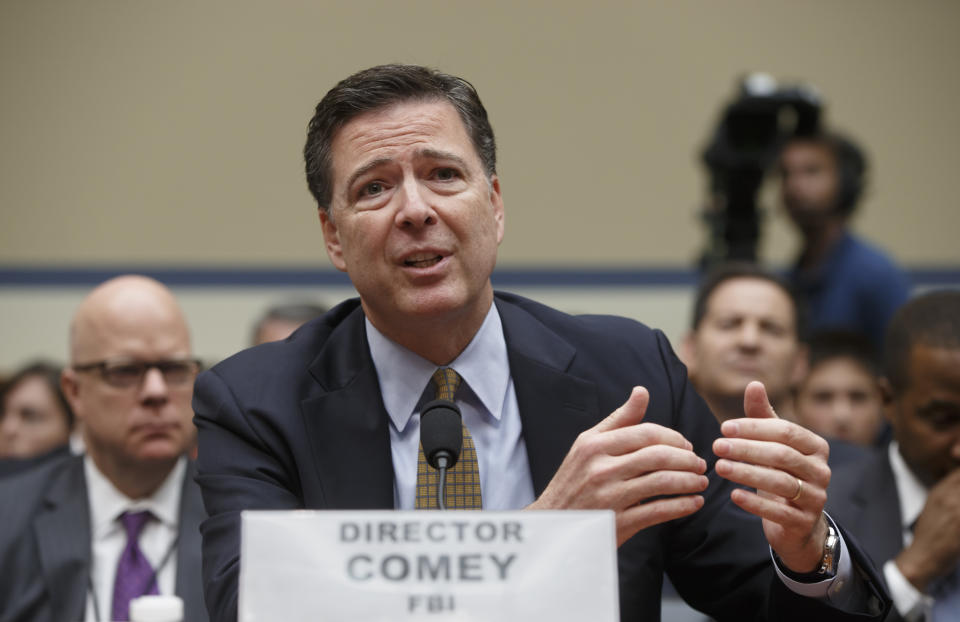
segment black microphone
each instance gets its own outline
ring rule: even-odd
[[[425,458],[429,465],[439,471],[437,498],[439,509],[445,510],[445,481],[447,469],[452,468],[458,460],[463,444],[461,412],[453,402],[441,399],[429,402],[422,409],[420,424],[420,440]]]

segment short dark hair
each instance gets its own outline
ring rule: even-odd
[[[254,325],[253,330],[253,340],[255,343],[265,323],[272,321],[278,321],[303,324],[321,316],[329,310],[327,306],[320,304],[308,302],[290,303],[273,305],[267,309]]]
[[[745,262],[729,262],[712,269],[702,280],[698,288],[695,298],[691,326],[693,330],[697,330],[706,315],[710,297],[718,287],[727,281],[740,278],[760,280],[770,283],[780,289],[788,298],[794,312],[795,330],[798,340],[803,338],[805,327],[805,316],[796,294],[790,285],[783,279],[777,275],[762,268],[756,264]]]
[[[796,135],[787,140],[783,149],[795,144],[812,144],[824,147],[832,156],[837,167],[838,191],[836,202],[837,210],[846,217],[852,214],[858,204],[866,183],[866,177],[868,170],[868,159],[863,150],[853,139],[841,133],[821,129],[814,133]]]
[[[851,359],[870,374],[876,377],[881,375],[880,365],[876,351],[871,341],[864,335],[857,332],[842,330],[828,330],[818,332],[812,335],[808,341],[809,351],[808,358],[810,371],[823,362],[841,358]]]
[[[321,209],[328,209],[332,199],[332,163],[331,146],[337,132],[352,119],[364,113],[384,108],[401,102],[437,100],[447,101],[456,109],[473,143],[488,178],[496,174],[496,150],[494,136],[486,111],[474,87],[464,79],[418,65],[389,64],[377,66],[358,72],[343,80],[330,90],[316,106],[315,113],[308,126],[307,139],[304,149],[307,183],[310,191]]]
[[[5,404],[8,394],[18,385],[29,378],[36,377],[42,379],[60,407],[65,416],[68,429],[72,429],[74,424],[74,414],[62,390],[60,383],[61,367],[48,361],[35,361],[21,368],[5,381],[0,389],[0,409],[5,408]]]
[[[914,346],[921,345],[935,348],[956,349],[960,348],[960,290],[940,290],[923,294],[908,301],[895,314],[887,328],[884,352],[883,365],[885,374],[896,393],[904,390],[909,384],[908,362]]]

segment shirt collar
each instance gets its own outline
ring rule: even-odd
[[[901,513],[902,525],[903,529],[910,529],[921,513],[926,502],[928,490],[916,476],[906,463],[899,451],[899,446],[896,441],[892,441],[888,448],[890,462],[897,488]]]
[[[84,466],[90,505],[92,530],[96,538],[118,527],[117,519],[123,512],[132,511],[149,510],[155,518],[168,527],[176,528],[179,516],[181,484],[185,475],[186,465],[186,457],[181,457],[161,485],[151,496],[135,500],[131,499],[117,489],[114,485],[97,467],[90,455],[84,455]]]
[[[386,410],[395,428],[402,432],[409,422],[437,366],[420,356],[392,341],[377,330],[370,321],[365,319],[366,331],[371,354],[378,376]],[[496,305],[492,304],[483,323],[469,344],[449,366],[459,373],[465,383],[479,400],[487,412],[496,419],[500,420],[509,378],[509,367],[505,340],[501,321]]]

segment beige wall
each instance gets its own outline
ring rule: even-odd
[[[781,79],[810,81],[826,95],[829,118],[867,143],[874,166],[873,182],[857,227],[908,265],[960,266],[957,238],[960,222],[953,176],[960,167],[960,85],[958,79],[960,4],[952,1],[652,2],[395,1],[83,0],[2,0],[0,6],[0,266],[326,266],[314,206],[304,186],[300,151],[314,104],[335,81],[367,65],[395,61],[423,63],[465,76],[476,84],[490,112],[500,147],[500,171],[507,209],[507,235],[499,258],[501,267],[577,265],[616,267],[687,266],[698,253],[706,236],[696,217],[706,179],[697,158],[738,75],[762,69]],[[43,348],[11,348],[28,334],[61,335],[79,291],[0,288],[4,330],[0,368]],[[247,300],[227,335],[200,353],[217,358],[242,344],[249,315],[276,292],[248,290],[188,291],[201,344],[220,326],[221,302]],[[562,293],[556,301],[590,311],[652,312],[642,303],[619,306],[616,292]],[[776,208],[769,213],[765,258],[784,263],[794,251],[794,239]],[[664,301],[647,321],[682,326],[688,293],[664,298],[654,291],[623,294]]]
[[[212,364],[249,345],[253,325],[270,305],[280,302],[299,301],[321,302],[330,305],[357,294],[350,288],[266,288],[246,287],[206,289],[174,286],[173,290],[184,310],[191,330],[194,353],[207,363]],[[67,327],[74,310],[87,292],[87,288],[12,288],[6,288],[0,296],[0,316],[9,320],[0,323],[0,373],[10,372],[39,355],[62,362],[67,358]],[[682,287],[618,288],[592,288],[586,289],[527,287],[511,290],[557,308],[573,312],[607,313],[642,319],[651,325],[660,327],[675,344],[686,330],[693,293],[691,289]]]
[[[944,1],[664,2],[236,1],[6,0],[0,4],[0,159],[0,265],[139,262],[187,265],[324,264],[314,207],[303,183],[300,150],[313,105],[336,80],[359,68],[387,61],[425,63],[465,76],[476,84],[491,114],[500,141],[501,171],[508,212],[508,233],[500,255],[502,265],[584,264],[605,265],[685,264],[698,252],[704,235],[695,215],[705,181],[696,158],[738,74],[763,69],[783,79],[807,79],[828,97],[830,117],[869,144],[876,176],[859,228],[908,263],[959,263],[956,238],[960,222],[951,176],[960,168],[960,73],[959,2]],[[781,261],[792,253],[792,238],[775,212],[766,257]]]

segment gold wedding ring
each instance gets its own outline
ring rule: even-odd
[[[792,502],[798,501],[802,494],[803,490],[803,481],[797,477],[797,489],[795,495],[789,500]]]

